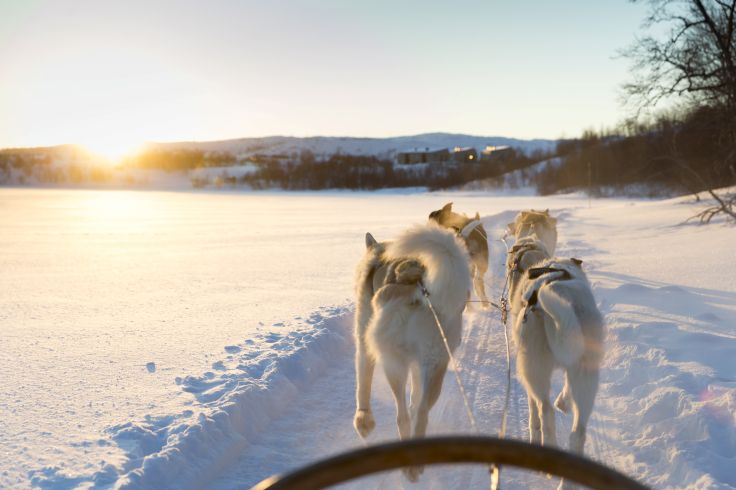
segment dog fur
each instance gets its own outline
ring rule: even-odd
[[[529,236],[533,236],[544,244],[550,257],[554,255],[557,241],[557,228],[556,230],[557,219],[551,216],[548,209],[544,211],[537,211],[532,209],[519,212],[513,222],[508,224],[508,233],[516,238],[517,241],[522,238]]]
[[[513,334],[517,347],[517,369],[518,375],[528,394],[529,410],[529,428],[531,442],[547,445],[556,445],[554,412],[549,397],[551,374],[559,366],[565,373],[565,386],[554,404],[564,412],[573,411],[572,431],[569,438],[569,451],[582,455],[586,436],[586,428],[593,406],[599,383],[599,367],[602,360],[605,331],[603,318],[596,305],[590,285],[578,259],[547,259],[535,265],[553,269],[533,279],[524,273],[519,285],[520,293],[514,298],[517,314],[514,321]]]
[[[473,288],[477,296],[487,309],[490,305],[485,290],[484,278],[488,269],[489,253],[487,234],[482,224],[478,223],[476,227],[463,238],[471,260]],[[480,217],[477,211],[474,219],[462,214],[453,212],[451,201],[438,210],[432,211],[429,216],[430,221],[434,221],[446,228],[453,230],[456,234],[460,234],[467,225],[474,221],[479,221]]]
[[[521,301],[520,300],[522,279],[528,270],[532,267],[546,259],[550,258],[546,245],[533,234],[519,238],[509,251],[507,255],[506,267],[509,278],[509,295],[511,311],[511,318],[516,318],[520,310]]]
[[[376,427],[370,404],[371,386],[375,362],[380,360],[394,396],[397,412],[397,425],[400,439],[425,436],[429,411],[438,399],[449,359],[445,346],[432,314],[426,303],[418,284],[422,283],[429,293],[429,297],[442,325],[450,349],[454,350],[460,343],[462,324],[462,315],[469,292],[470,277],[469,258],[464,245],[453,233],[435,224],[430,223],[407,230],[396,241],[379,243],[369,233],[366,237],[366,253],[358,267],[356,280],[357,306],[355,321],[356,361],[356,411],[353,425],[361,437],[365,437]],[[412,467],[403,469],[408,479],[416,482],[423,468]],[[411,376],[411,408],[407,409],[406,384]]]

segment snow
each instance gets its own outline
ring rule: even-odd
[[[254,154],[289,155],[307,150],[319,156],[327,156],[338,153],[360,155],[373,155],[385,158],[391,158],[399,151],[428,148],[439,148],[472,147],[480,151],[488,146],[513,146],[529,153],[535,150],[552,151],[556,144],[555,140],[536,139],[526,140],[495,136],[477,136],[464,134],[442,133],[427,133],[417,135],[383,138],[333,137],[320,136],[308,137],[299,137],[277,136],[257,138],[245,138],[219,141],[197,142],[153,143],[151,145],[172,148],[198,149],[205,151],[229,152],[242,157]]]
[[[549,207],[559,219],[559,255],[582,258],[609,329],[607,353],[586,453],[657,488],[736,488],[736,257],[733,252],[736,227],[719,221],[708,226],[682,223],[703,205],[686,198],[668,200],[614,199],[589,200],[581,195],[543,197],[466,192],[299,193],[173,192],[0,189],[0,442],[0,488],[244,488],[268,476],[363,444],[352,428],[354,377],[352,358],[352,275],[362,251],[365,230],[384,240],[451,200],[456,210],[480,214],[491,236],[499,237],[518,209]],[[466,314],[464,341],[459,350],[460,373],[482,432],[498,432],[505,388],[505,348],[497,314],[473,309]],[[345,486],[357,488],[479,488],[487,486],[488,473],[481,467],[429,467],[417,486],[408,484],[398,472],[377,475]],[[471,432],[453,374],[448,373],[440,399],[430,415],[429,433]],[[379,367],[374,384],[374,411],[378,423],[369,443],[396,438],[393,403]],[[521,385],[513,381],[509,437],[526,438],[526,399]],[[502,475],[506,488],[554,488],[555,480],[507,468]],[[503,244],[491,241],[492,266],[486,278],[498,296],[503,276]],[[566,442],[570,419],[558,414],[558,439]]]

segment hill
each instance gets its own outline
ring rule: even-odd
[[[520,149],[527,153],[537,150],[548,151],[554,149],[557,140],[539,139],[528,140],[496,136],[480,136],[439,132],[384,138],[340,137],[318,136],[308,137],[275,136],[255,138],[243,138],[217,141],[191,142],[151,143],[155,147],[173,149],[189,149],[210,152],[229,152],[241,157],[259,153],[269,155],[298,153],[306,149],[319,156],[325,156],[335,154],[368,155],[383,158],[392,158],[396,152],[416,148],[437,148],[472,147],[480,150],[488,146],[509,146]]]

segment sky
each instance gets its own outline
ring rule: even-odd
[[[620,103],[620,86],[628,77],[628,62],[616,54],[635,39],[645,13],[643,6],[624,0],[497,1],[493,0],[418,1],[412,0],[223,0],[203,1],[0,0],[0,148],[74,143],[121,149],[148,141],[211,140],[272,135],[385,137],[438,131],[523,138],[577,137],[585,128],[610,127],[628,115]]]

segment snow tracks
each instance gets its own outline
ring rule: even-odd
[[[342,357],[333,359],[333,364],[303,394],[296,404],[289,405],[283,413],[245,447],[237,462],[212,484],[212,488],[226,489],[247,487],[274,473],[282,473],[334,454],[361,446],[362,442],[352,428],[354,408],[354,373],[352,352]],[[472,307],[466,314],[462,344],[457,352],[462,380],[481,431],[489,436],[498,433],[503,409],[506,378],[505,343],[498,312]],[[367,477],[343,486],[343,488],[375,488],[382,489],[411,488],[446,489],[487,488],[489,481],[488,468],[477,466],[445,466],[427,468],[417,485],[408,483],[398,471]],[[447,373],[440,398],[430,413],[429,434],[471,433],[471,429],[453,373]],[[379,365],[374,379],[373,408],[377,426],[367,442],[371,444],[397,439],[394,403]],[[495,298],[500,293],[504,277],[503,262],[505,249],[497,236],[514,213],[504,213],[484,220],[484,226],[494,234],[491,244],[492,265],[487,278]],[[523,389],[514,379],[508,429],[509,437],[527,439],[527,404]],[[503,473],[504,487],[509,488],[554,488],[557,483],[543,476],[506,468]],[[594,427],[591,433],[591,445],[601,446]],[[569,421],[562,424],[561,431],[569,429]]]
[[[571,212],[560,213],[558,255],[582,257],[608,328],[607,353],[602,372],[601,385],[587,436],[586,454],[658,488],[736,488],[736,428],[736,334],[736,293],[685,287],[617,273],[616,245],[605,241],[606,234],[624,233],[611,224],[602,232]],[[172,416],[127,423],[108,429],[115,442],[126,450],[127,460],[117,465],[108,464],[89,479],[64,480],[61,476],[39,474],[36,485],[54,488],[73,486],[136,488],[245,488],[273,474],[282,473],[363,444],[351,426],[354,409],[354,379],[351,306],[322,309],[305,319],[297,318],[287,325],[274,325],[255,338],[225,348],[226,355],[201,376],[178,379],[182,389],[196,397],[191,410]],[[505,344],[498,312],[472,307],[465,317],[463,341],[457,353],[462,381],[483,434],[498,433],[505,393]],[[474,466],[428,467],[417,485],[409,484],[399,472],[380,474],[348,484],[343,488],[411,489],[488,488],[488,469]],[[439,401],[430,413],[429,434],[471,433],[454,375],[448,372]],[[396,439],[395,409],[379,365],[374,381],[373,409],[378,426],[367,442],[372,443]],[[515,213],[507,212],[482,219],[491,239],[491,268],[486,278],[495,299],[503,286],[504,247],[497,238]],[[513,379],[507,436],[527,440],[527,404],[524,389]],[[557,480],[505,467],[502,474],[504,488],[555,488]],[[571,418],[558,414],[558,440],[566,442]],[[552,397],[561,389],[561,376],[555,375]],[[685,262],[686,273],[698,273],[697,264]],[[651,246],[651,256],[641,255],[640,261],[653,260],[656,248]]]

